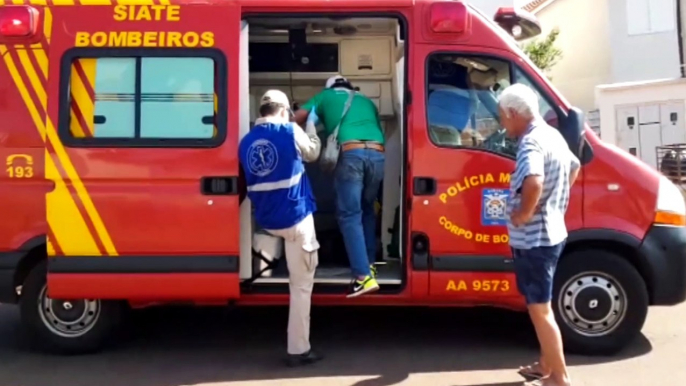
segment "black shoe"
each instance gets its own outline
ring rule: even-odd
[[[289,354],[285,364],[289,367],[295,367],[307,365],[312,364],[319,361],[323,359],[323,356],[311,350],[303,354],[295,355]]]

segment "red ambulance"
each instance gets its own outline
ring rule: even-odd
[[[686,209],[678,187],[633,156],[599,139],[586,124],[582,112],[570,105],[518,47],[518,41],[541,33],[533,16],[507,7],[490,16],[461,1],[390,0],[204,0],[23,0],[0,0],[0,155],[6,162],[0,185],[0,302],[19,305],[24,325],[42,346],[62,352],[79,353],[99,349],[113,334],[126,308],[180,302],[198,305],[279,305],[288,303],[288,278],[278,245],[268,254],[261,246],[264,238],[252,220],[250,203],[242,191],[237,145],[255,118],[260,95],[270,88],[284,90],[297,105],[319,92],[328,77],[341,74],[377,105],[386,138],[386,170],[379,206],[379,293],[351,300],[344,297],[351,278],[333,208],[332,176],[308,165],[319,209],[314,218],[322,247],[312,302],[321,305],[495,306],[525,311],[524,299],[517,293],[504,215],[515,150],[498,123],[497,96],[508,84],[525,83],[538,92],[542,116],[561,132],[583,165],[567,214],[569,239],[556,276],[554,306],[568,349],[586,353],[615,353],[641,332],[649,305],[675,305],[686,300]]]

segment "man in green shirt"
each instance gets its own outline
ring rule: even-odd
[[[327,136],[331,134],[339,124],[338,139],[341,149],[338,162],[334,172],[334,182],[336,193],[337,218],[342,234],[354,277],[354,285],[348,297],[354,297],[379,290],[374,265],[376,254],[376,217],[374,206],[383,178],[384,170],[384,136],[380,123],[377,106],[369,98],[354,90],[350,82],[341,76],[334,76],[326,81],[326,88],[302,106],[295,114],[294,120],[303,126],[311,113],[316,115],[323,125]],[[355,94],[346,114],[342,117],[350,92]]]

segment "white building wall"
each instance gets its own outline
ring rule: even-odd
[[[676,0],[609,0],[610,44],[612,48],[612,77],[611,82],[615,83],[680,77],[679,44],[676,23]]]
[[[684,111],[686,111],[686,79],[679,78],[653,81],[597,86],[596,91],[596,98],[600,111],[600,136],[602,140],[624,148],[627,143],[639,141],[638,146],[643,146],[641,158],[647,163],[655,167],[654,145],[665,145],[686,142],[686,130],[684,126]],[[651,124],[656,125],[654,135],[640,135],[641,130],[626,130],[626,124],[623,120],[628,116],[635,116],[634,122],[636,126],[640,125],[647,126],[649,131]],[[644,120],[641,115],[648,116],[652,114],[657,116]],[[673,113],[677,122],[669,120]],[[628,135],[632,135],[637,138],[624,138]]]
[[[597,85],[611,82],[611,55],[608,0],[557,0],[546,5],[535,14],[541,24],[542,32],[540,36],[531,40],[542,39],[555,29],[559,29],[559,33],[556,45],[562,52],[562,57],[549,73],[553,83],[556,87],[572,104],[581,109],[586,113],[595,109],[595,99],[594,90]],[[592,8],[594,12],[587,12]]]

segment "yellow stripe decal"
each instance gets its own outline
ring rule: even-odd
[[[215,92],[213,96],[214,100],[214,109],[215,117],[218,111],[218,100],[216,92]],[[216,125],[214,125],[213,128],[213,135],[215,138],[218,134],[218,129]]]
[[[72,65],[70,82],[73,101],[77,106],[82,115],[83,119],[89,127],[83,127],[73,108],[70,109],[71,113],[70,130],[73,135],[78,138],[89,137],[93,135],[92,127],[93,127],[92,120],[87,117],[94,117],[94,105],[74,65]],[[83,65],[84,59],[76,59]]]
[[[94,123],[92,118],[95,114],[95,95],[91,96],[86,89],[84,84],[83,93],[83,104],[79,99],[79,107],[85,119],[88,131],[92,137],[95,135],[95,130]],[[86,80],[92,89],[95,90],[97,65],[97,59],[91,58],[85,59],[78,59],[82,69],[86,77]]]
[[[55,181],[56,189],[46,196],[47,212],[48,221],[60,247],[65,255],[101,255],[97,244],[77,206],[68,188],[57,169],[55,162],[50,154],[46,154],[46,177],[51,178]],[[60,140],[53,124],[47,113],[43,120],[28,91],[27,86],[18,71],[16,65],[4,46],[0,46],[0,55],[2,55],[41,137],[50,141],[57,157],[82,204],[91,220],[107,254],[113,256],[118,254],[106,228],[85,187]],[[31,84],[44,110],[47,111],[47,100],[46,91],[39,79],[35,69],[28,56],[27,52],[20,49],[17,54]],[[47,59],[41,63],[41,55],[37,55],[37,61],[42,71],[47,75],[48,67]],[[83,4],[111,4],[109,0],[83,0]],[[23,0],[12,0],[16,4],[23,4]],[[45,17],[50,19],[49,26],[53,25],[51,15]],[[42,57],[48,58],[41,47]],[[47,21],[45,28],[49,28]]]
[[[102,255],[96,243],[91,234],[85,221],[73,199],[72,195],[57,169],[51,154],[46,151],[45,160],[45,169],[46,178],[55,181],[55,189],[46,195],[46,205],[48,221],[51,226],[63,254],[67,256],[77,256],[81,255],[90,256],[97,256]],[[53,228],[52,225],[58,225]]]
[[[28,57],[27,48],[18,48],[16,52],[25,71],[34,90],[38,97],[40,104],[46,112],[47,100],[47,96],[42,84],[36,73],[33,65]],[[47,73],[47,67],[45,71]]]
[[[47,7],[43,10],[45,11],[44,22],[44,35],[48,44],[50,44],[51,39],[52,23],[52,12],[50,8]],[[47,79],[47,74],[46,77]]]
[[[46,130],[47,136],[54,148],[62,166],[66,172],[69,179],[73,185],[81,202],[86,210],[105,249],[108,255],[113,256],[119,255],[102,220],[76,170],[69,158],[50,119],[47,119]],[[94,86],[95,68],[95,60],[91,60],[92,64],[87,61],[81,61],[84,66],[84,70]],[[87,122],[89,121],[88,117],[93,117],[93,106],[90,111],[82,111]],[[92,105],[90,98],[84,88],[85,99]],[[92,121],[89,125],[90,131],[93,128]],[[84,106],[79,103],[79,107]]]
[[[48,236],[47,241],[47,254],[50,258],[51,257],[56,255],[55,250],[50,238]]]
[[[116,3],[120,5],[154,5],[154,0],[116,0]]]
[[[50,119],[47,119],[46,130],[48,139],[52,144],[61,163],[74,187],[94,226],[107,253],[112,256],[118,255],[115,247],[104,224],[87,191],[61,143],[54,127]]]
[[[77,116],[76,115],[73,109],[70,109],[70,132],[73,137],[78,138],[84,138],[88,137],[87,135],[83,130]]]
[[[35,124],[43,140],[45,140],[45,126],[43,121],[40,116],[40,115],[32,101],[29,93],[10,55],[8,54],[5,46],[0,46],[0,55],[3,56],[9,71],[16,84],[21,96],[24,101]]]
[[[110,5],[112,4],[110,0],[82,0],[80,1],[81,5]]]
[[[93,237],[88,229],[84,219],[75,203],[62,178],[57,170],[51,155],[45,150],[46,178],[55,181],[56,189],[46,195],[46,216],[55,237],[65,254],[84,255],[101,255]],[[45,125],[12,58],[7,51],[6,47],[0,45],[0,52],[27,108],[41,136],[45,141]]]
[[[36,58],[36,60],[46,80],[48,77],[48,59],[46,54],[44,50],[39,48],[40,49],[34,49],[34,54]]]

